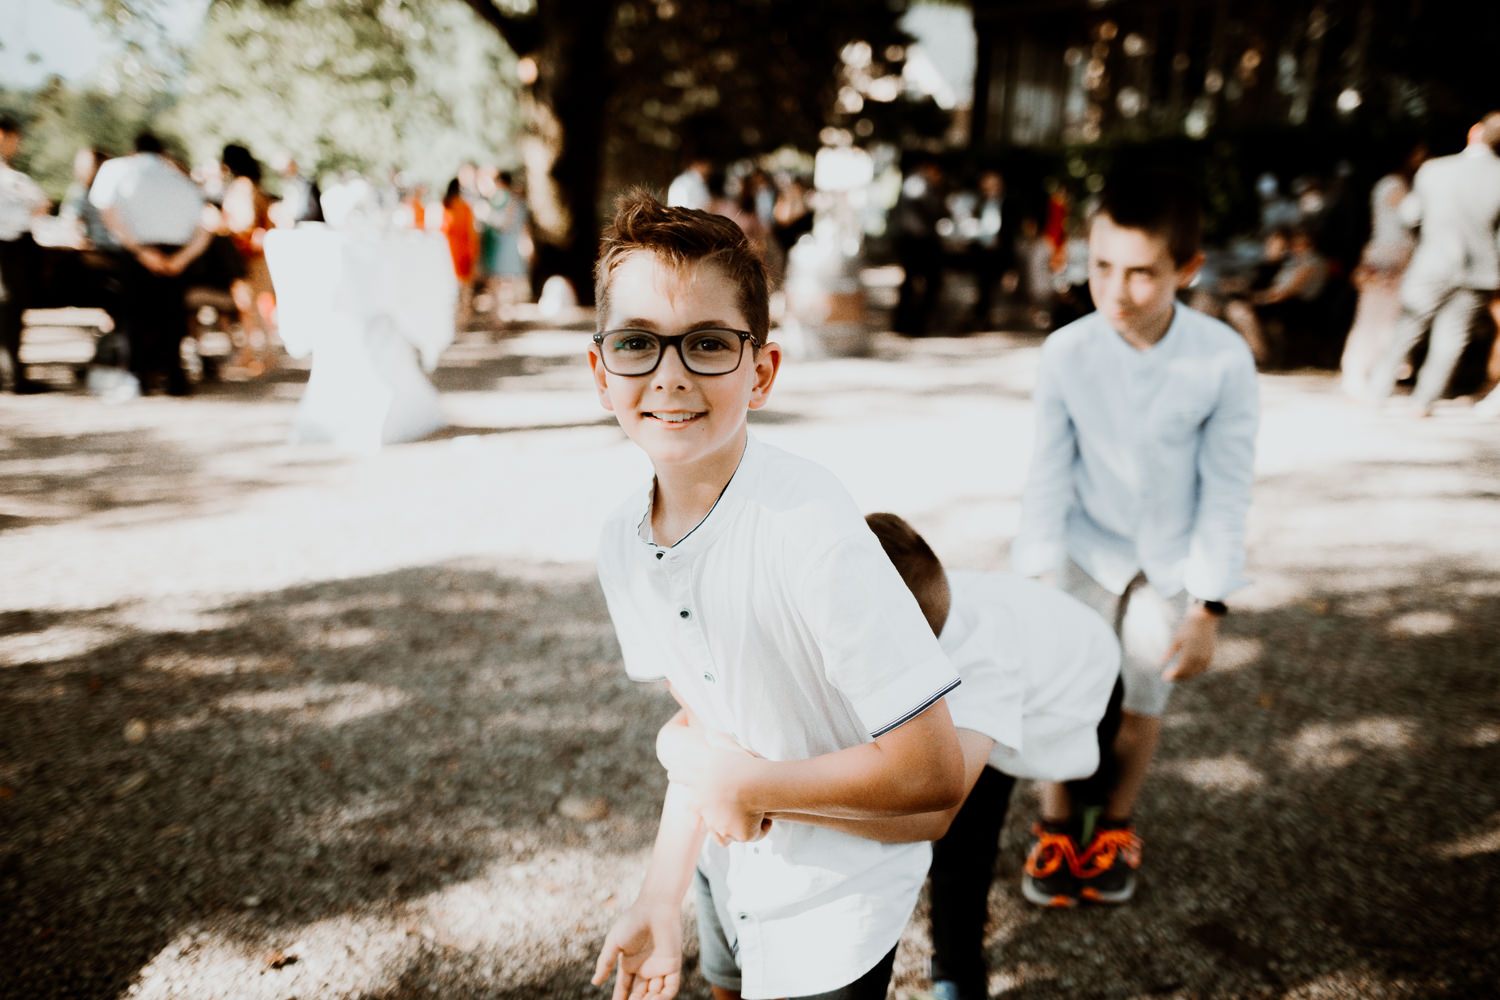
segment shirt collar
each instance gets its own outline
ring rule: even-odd
[[[1110,333],[1110,337],[1126,355],[1144,362],[1148,360],[1163,358],[1175,351],[1175,345],[1181,338],[1175,334],[1181,325],[1182,311],[1182,304],[1174,300],[1172,318],[1166,331],[1160,339],[1144,350],[1137,348],[1102,318],[1102,313],[1097,313],[1101,323]]]
[[[657,546],[652,537],[651,518],[656,486],[654,477],[644,493],[641,514],[637,524],[637,536],[643,544],[654,550],[690,553],[705,544],[717,534],[728,519],[727,508],[748,489],[761,462],[762,447],[755,436],[747,432],[745,447],[735,471],[706,515],[672,546]]]

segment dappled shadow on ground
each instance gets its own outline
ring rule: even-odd
[[[625,680],[598,590],[586,575],[526,580],[475,567],[446,566],[288,590],[215,608],[177,611],[128,607],[5,616],[0,642],[0,925],[0,996],[116,996],[172,941],[179,951],[229,941],[236,952],[269,956],[318,922],[384,914],[396,922],[411,901],[574,849],[601,856],[648,845],[660,790],[650,737],[668,713],[662,693]],[[582,795],[608,814],[607,823],[572,818],[563,800]],[[544,970],[560,963],[540,940]],[[448,951],[415,938],[441,960]],[[428,995],[423,988],[378,995]],[[587,977],[568,962],[574,984]]]
[[[239,506],[252,491],[304,479],[327,462],[279,463],[277,480],[239,475],[215,475],[207,468],[222,453],[204,448],[202,443],[170,439],[150,426],[60,434],[14,426],[6,429],[6,446],[0,453],[5,511],[0,512],[0,532],[106,514],[128,514],[134,523],[206,513]],[[237,443],[242,455],[265,445]]]
[[[994,898],[998,927],[989,950],[994,970],[1018,966],[1055,970],[1049,981],[1000,992],[1005,998],[1174,996],[1235,998],[1288,996],[1471,997],[1485,995],[1500,978],[1500,932],[1492,919],[1500,906],[1500,684],[1492,667],[1500,639],[1500,588],[1492,577],[1433,563],[1418,568],[1408,588],[1349,591],[1330,579],[1305,581],[1315,600],[1229,618],[1219,667],[1175,693],[1161,751],[1136,819],[1146,843],[1141,892],[1128,908],[1029,912],[1016,893],[1029,822],[1026,800],[1018,797]]]
[[[348,939],[360,925],[390,927],[403,939],[368,977],[370,1000],[414,999],[441,981],[448,996],[585,997],[588,958],[609,915],[594,887],[613,882],[591,870],[582,887],[557,873],[570,864],[616,868],[650,843],[661,784],[650,738],[669,710],[661,694],[625,680],[596,585],[576,572],[518,577],[452,564],[305,587],[190,612],[122,607],[5,616],[0,692],[0,994],[34,996],[116,996],[144,969],[192,962],[192,948],[230,950],[255,976],[291,979],[316,959],[280,967],[293,940]],[[1491,578],[1433,562],[1417,569],[1412,588],[1353,589],[1309,578],[1310,600],[1229,618],[1219,667],[1176,694],[1157,768],[1137,816],[1147,844],[1142,890],[1130,907],[1062,912],[1029,910],[1015,891],[1032,807],[1018,795],[994,892],[990,956],[1002,997],[1476,997],[1500,974],[1500,867],[1500,691],[1491,665],[1500,637],[1500,590]],[[466,894],[491,897],[476,920],[502,926],[464,933],[432,916]],[[563,800],[601,798],[602,819],[575,818]],[[902,989],[926,984],[917,959],[897,969]]]

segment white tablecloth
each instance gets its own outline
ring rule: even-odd
[[[330,442],[352,451],[375,452],[384,444],[419,439],[446,425],[436,390],[422,370],[433,371],[441,354],[453,340],[457,287],[446,242],[439,234],[419,232],[352,232],[307,225],[269,232],[264,248],[277,299],[278,329],[289,353],[298,358],[313,355],[312,371],[294,420],[293,440]]]

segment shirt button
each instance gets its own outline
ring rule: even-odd
[[[684,608],[679,611],[679,618],[686,620],[691,617],[691,613],[689,609]]]
[[[664,558],[664,552],[658,550],[655,554],[656,559],[660,560]]]
[[[745,921],[749,920],[750,916],[747,912],[738,914],[738,919],[741,921]]]
[[[714,683],[716,680],[715,676],[709,672],[705,672],[702,676],[704,681],[710,683]]]

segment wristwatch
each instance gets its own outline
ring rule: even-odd
[[[1215,617],[1222,617],[1228,614],[1228,607],[1224,602],[1215,600],[1198,600],[1197,603],[1205,612]]]

